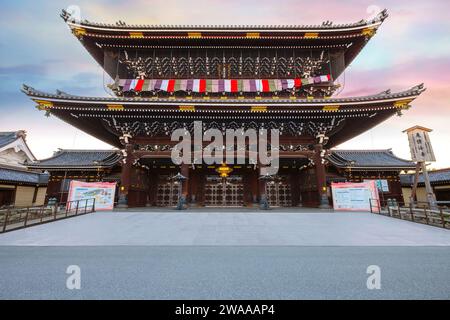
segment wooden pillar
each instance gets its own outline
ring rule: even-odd
[[[427,195],[427,201],[430,207],[430,209],[434,210],[438,210],[438,208],[435,195],[432,187],[430,181],[428,173],[425,162],[421,162],[422,172],[424,180],[425,187]]]
[[[126,144],[125,147],[126,156],[123,160],[121,172],[121,184],[119,189],[119,193],[118,208],[128,208],[128,199],[129,191],[131,183],[131,172],[133,164],[133,144]]]
[[[323,147],[320,143],[315,146],[315,151],[314,160],[316,172],[317,189],[319,197],[319,208],[326,209],[331,208],[329,202],[327,194],[326,175],[326,170],[325,166],[322,162],[321,152],[323,151]]]

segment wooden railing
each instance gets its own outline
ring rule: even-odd
[[[426,202],[411,203],[407,205],[399,203],[387,203],[384,205],[374,205],[374,201],[379,201],[371,199],[371,212],[374,213],[404,220],[450,229],[450,209],[445,206],[438,206],[432,209]]]
[[[32,207],[14,208],[0,209],[0,233],[11,231],[63,219],[95,212],[95,199],[83,199],[59,204],[39,206]]]

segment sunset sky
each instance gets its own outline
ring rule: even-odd
[[[59,148],[97,149],[111,147],[54,117],[46,118],[43,113],[34,108],[35,104],[20,92],[21,85],[25,83],[40,90],[53,92],[57,89],[74,94],[92,96],[107,96],[103,83],[108,80],[100,67],[70,32],[59,15],[62,9],[74,5],[79,6],[82,19],[100,22],[114,22],[121,20],[131,24],[318,24],[328,19],[336,23],[354,22],[373,16],[384,8],[388,8],[389,16],[377,33],[339,80],[345,87],[339,96],[349,96],[373,94],[390,88],[394,91],[400,91],[424,82],[427,90],[402,117],[394,117],[371,130],[339,146],[338,149],[370,149],[391,148],[399,157],[410,158],[407,139],[402,130],[417,124],[434,129],[431,136],[437,160],[433,167],[450,167],[450,1],[422,0],[369,1],[357,0],[314,1],[292,0],[277,1],[271,0],[222,1],[214,0],[142,0],[78,1],[2,1],[0,25],[2,30],[0,38],[1,53],[0,66],[0,131],[27,130],[29,146],[38,158],[48,157]]]

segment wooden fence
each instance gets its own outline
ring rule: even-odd
[[[63,219],[95,212],[95,199],[86,199],[82,200],[72,201],[66,203],[33,207],[15,208],[0,209],[0,233],[6,232],[28,227]]]
[[[414,205],[405,206],[400,204],[395,205],[377,206],[371,206],[371,212],[388,216],[404,220],[408,220],[414,222],[445,228],[450,229],[450,211],[448,207],[444,207],[430,208],[429,206],[425,205],[414,206]]]

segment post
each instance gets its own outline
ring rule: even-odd
[[[440,214],[441,219],[443,228],[445,228],[446,223],[445,220],[443,213],[443,209],[441,208],[439,208]]]
[[[414,203],[410,202],[410,209],[411,221],[414,222],[414,215],[413,208],[413,204]]]
[[[40,222],[41,224],[43,221],[44,212],[43,208],[39,211],[41,211]]]
[[[80,200],[77,200],[76,205],[76,210],[75,215],[78,215],[79,205]]]
[[[6,228],[10,212],[11,209],[7,209],[5,216],[5,222],[4,220],[3,231],[1,232],[5,232],[6,230]]]
[[[321,155],[323,148],[322,144],[316,144],[315,147],[314,164],[315,162],[316,173],[317,189],[319,197],[319,208],[324,209],[330,209],[330,207],[327,193],[326,176],[326,169],[324,163],[322,163],[323,157],[322,159]]]
[[[426,222],[428,225],[429,223],[429,219],[427,213],[427,209],[425,206],[424,211]]]
[[[418,162],[416,165],[416,166],[413,185],[412,188],[412,190],[410,198],[410,201],[414,207],[415,205],[417,190],[418,183],[420,172],[420,166]]]
[[[131,172],[133,164],[133,145],[129,143],[125,145],[125,153],[126,155],[123,160],[122,165],[121,179],[121,183],[119,191],[119,198],[117,208],[128,208],[128,199],[129,191],[131,183]]]
[[[428,173],[425,162],[421,162],[422,170],[422,172],[426,189],[427,197],[427,201],[431,210],[436,209],[437,209],[436,197],[432,188],[431,185]]]
[[[88,199],[86,199],[85,203],[84,214],[86,214],[87,213]]]
[[[28,226],[27,225],[29,215],[29,211],[30,211],[28,206],[27,210],[24,223],[24,227]]]
[[[413,161],[417,162],[415,179],[411,198],[414,198],[416,192],[418,177],[418,172],[420,167],[421,167],[427,194],[427,201],[429,205],[431,210],[437,210],[436,197],[431,186],[428,174],[426,167],[426,162],[435,162],[436,160],[431,144],[429,133],[433,131],[433,130],[425,127],[416,125],[416,126],[410,128],[403,131],[407,133],[411,153],[411,157]]]
[[[95,212],[95,205],[96,199],[95,198],[93,199],[92,212]]]

